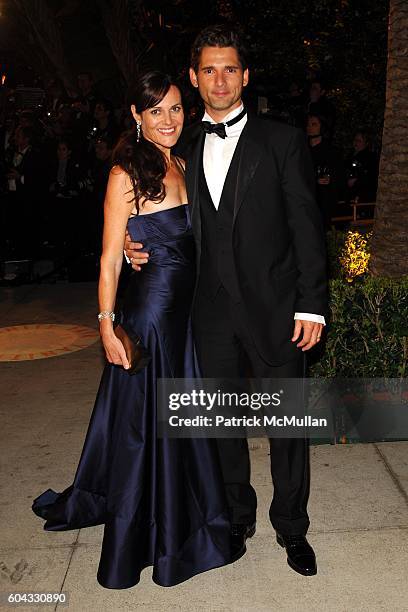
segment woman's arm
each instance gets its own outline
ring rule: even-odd
[[[115,165],[110,172],[104,204],[104,216],[103,245],[100,263],[100,273],[98,289],[99,305],[100,311],[113,311],[115,306],[117,287],[123,259],[123,246],[127,222],[133,205],[129,191],[132,187],[127,173]],[[105,318],[100,323],[100,331],[108,362],[129,367],[123,345],[113,332],[113,321],[109,318]]]

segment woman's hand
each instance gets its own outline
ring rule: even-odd
[[[105,350],[108,362],[117,365],[122,365],[125,369],[129,369],[130,365],[128,359],[127,359],[125,350],[121,341],[117,338],[112,329],[112,331],[101,333],[102,342]]]

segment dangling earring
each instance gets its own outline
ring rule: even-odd
[[[137,121],[136,123],[137,135],[137,142],[139,142],[141,137],[141,122]]]

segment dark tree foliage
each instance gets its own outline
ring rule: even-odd
[[[335,104],[338,113],[337,138],[340,144],[349,143],[352,131],[362,123],[372,129],[378,143],[380,136],[383,117],[385,89],[388,0],[308,0],[276,0],[271,2],[267,0],[238,0],[234,3],[241,23],[245,24],[249,43],[253,54],[252,58],[257,80],[278,93],[286,90],[292,80],[303,82],[308,68],[313,69],[327,81],[329,95]]]
[[[128,10],[129,38],[139,72],[149,67],[165,69],[182,80],[189,105],[198,103],[188,80],[189,51],[191,43],[198,31],[206,25],[225,20],[234,22],[243,27],[251,55],[251,80],[247,95],[248,101],[256,103],[257,95],[266,95],[274,111],[285,119],[285,97],[293,80],[302,86],[312,71],[327,79],[328,93],[337,108],[336,143],[343,147],[349,147],[353,129],[362,126],[372,130],[375,144],[379,149],[383,116],[385,88],[388,0],[209,0],[199,2],[195,0],[124,0],[120,3]],[[97,81],[117,82],[117,89],[124,89],[126,81],[117,66],[103,25],[100,0],[47,0],[47,4],[60,29],[68,66],[75,72],[80,68],[92,70]],[[14,31],[21,34],[19,2],[10,0],[0,29],[4,35],[0,37],[0,54],[21,56],[21,39],[30,42],[30,32],[14,36]],[[35,62],[35,54],[25,53],[31,58],[35,72],[47,72],[42,65],[44,58]],[[113,8],[118,0],[105,0]]]
[[[311,69],[327,81],[329,95],[335,104],[338,114],[336,140],[339,145],[349,146],[353,130],[363,124],[372,130],[375,144],[379,147],[383,117],[385,88],[388,0],[265,0],[208,0],[204,3],[185,0],[148,1],[143,3],[144,15],[150,14],[150,33],[155,42],[155,51],[151,55],[152,60],[175,73],[185,75],[191,42],[199,29],[211,23],[226,20],[235,22],[243,27],[251,54],[252,75],[251,82],[252,94],[267,95],[274,106],[284,105],[283,98],[293,80],[303,86]],[[131,0],[130,4],[135,7],[134,20],[140,20],[141,3],[137,0]]]

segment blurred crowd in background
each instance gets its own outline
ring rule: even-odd
[[[27,258],[31,260],[45,258],[82,262],[84,257],[98,259],[101,251],[104,195],[112,162],[112,152],[120,136],[132,127],[133,120],[127,107],[116,108],[108,98],[99,96],[91,74],[84,71],[77,76],[78,97],[70,98],[59,81],[51,81],[45,88],[12,90],[4,97],[0,117],[0,169],[1,225],[0,260]],[[316,177],[316,193],[325,228],[329,230],[335,219],[349,216],[351,202],[372,203],[373,207],[366,207],[361,215],[372,216],[376,197],[379,154],[372,148],[369,126],[363,126],[363,116],[360,126],[353,126],[354,136],[347,151],[335,148],[336,110],[328,95],[326,83],[315,73],[306,83],[292,83],[289,91],[279,97],[279,102],[265,98],[248,99],[248,105],[266,120],[273,118],[296,126],[304,130],[310,147]],[[201,108],[192,103],[186,110],[186,123],[201,119]]]

